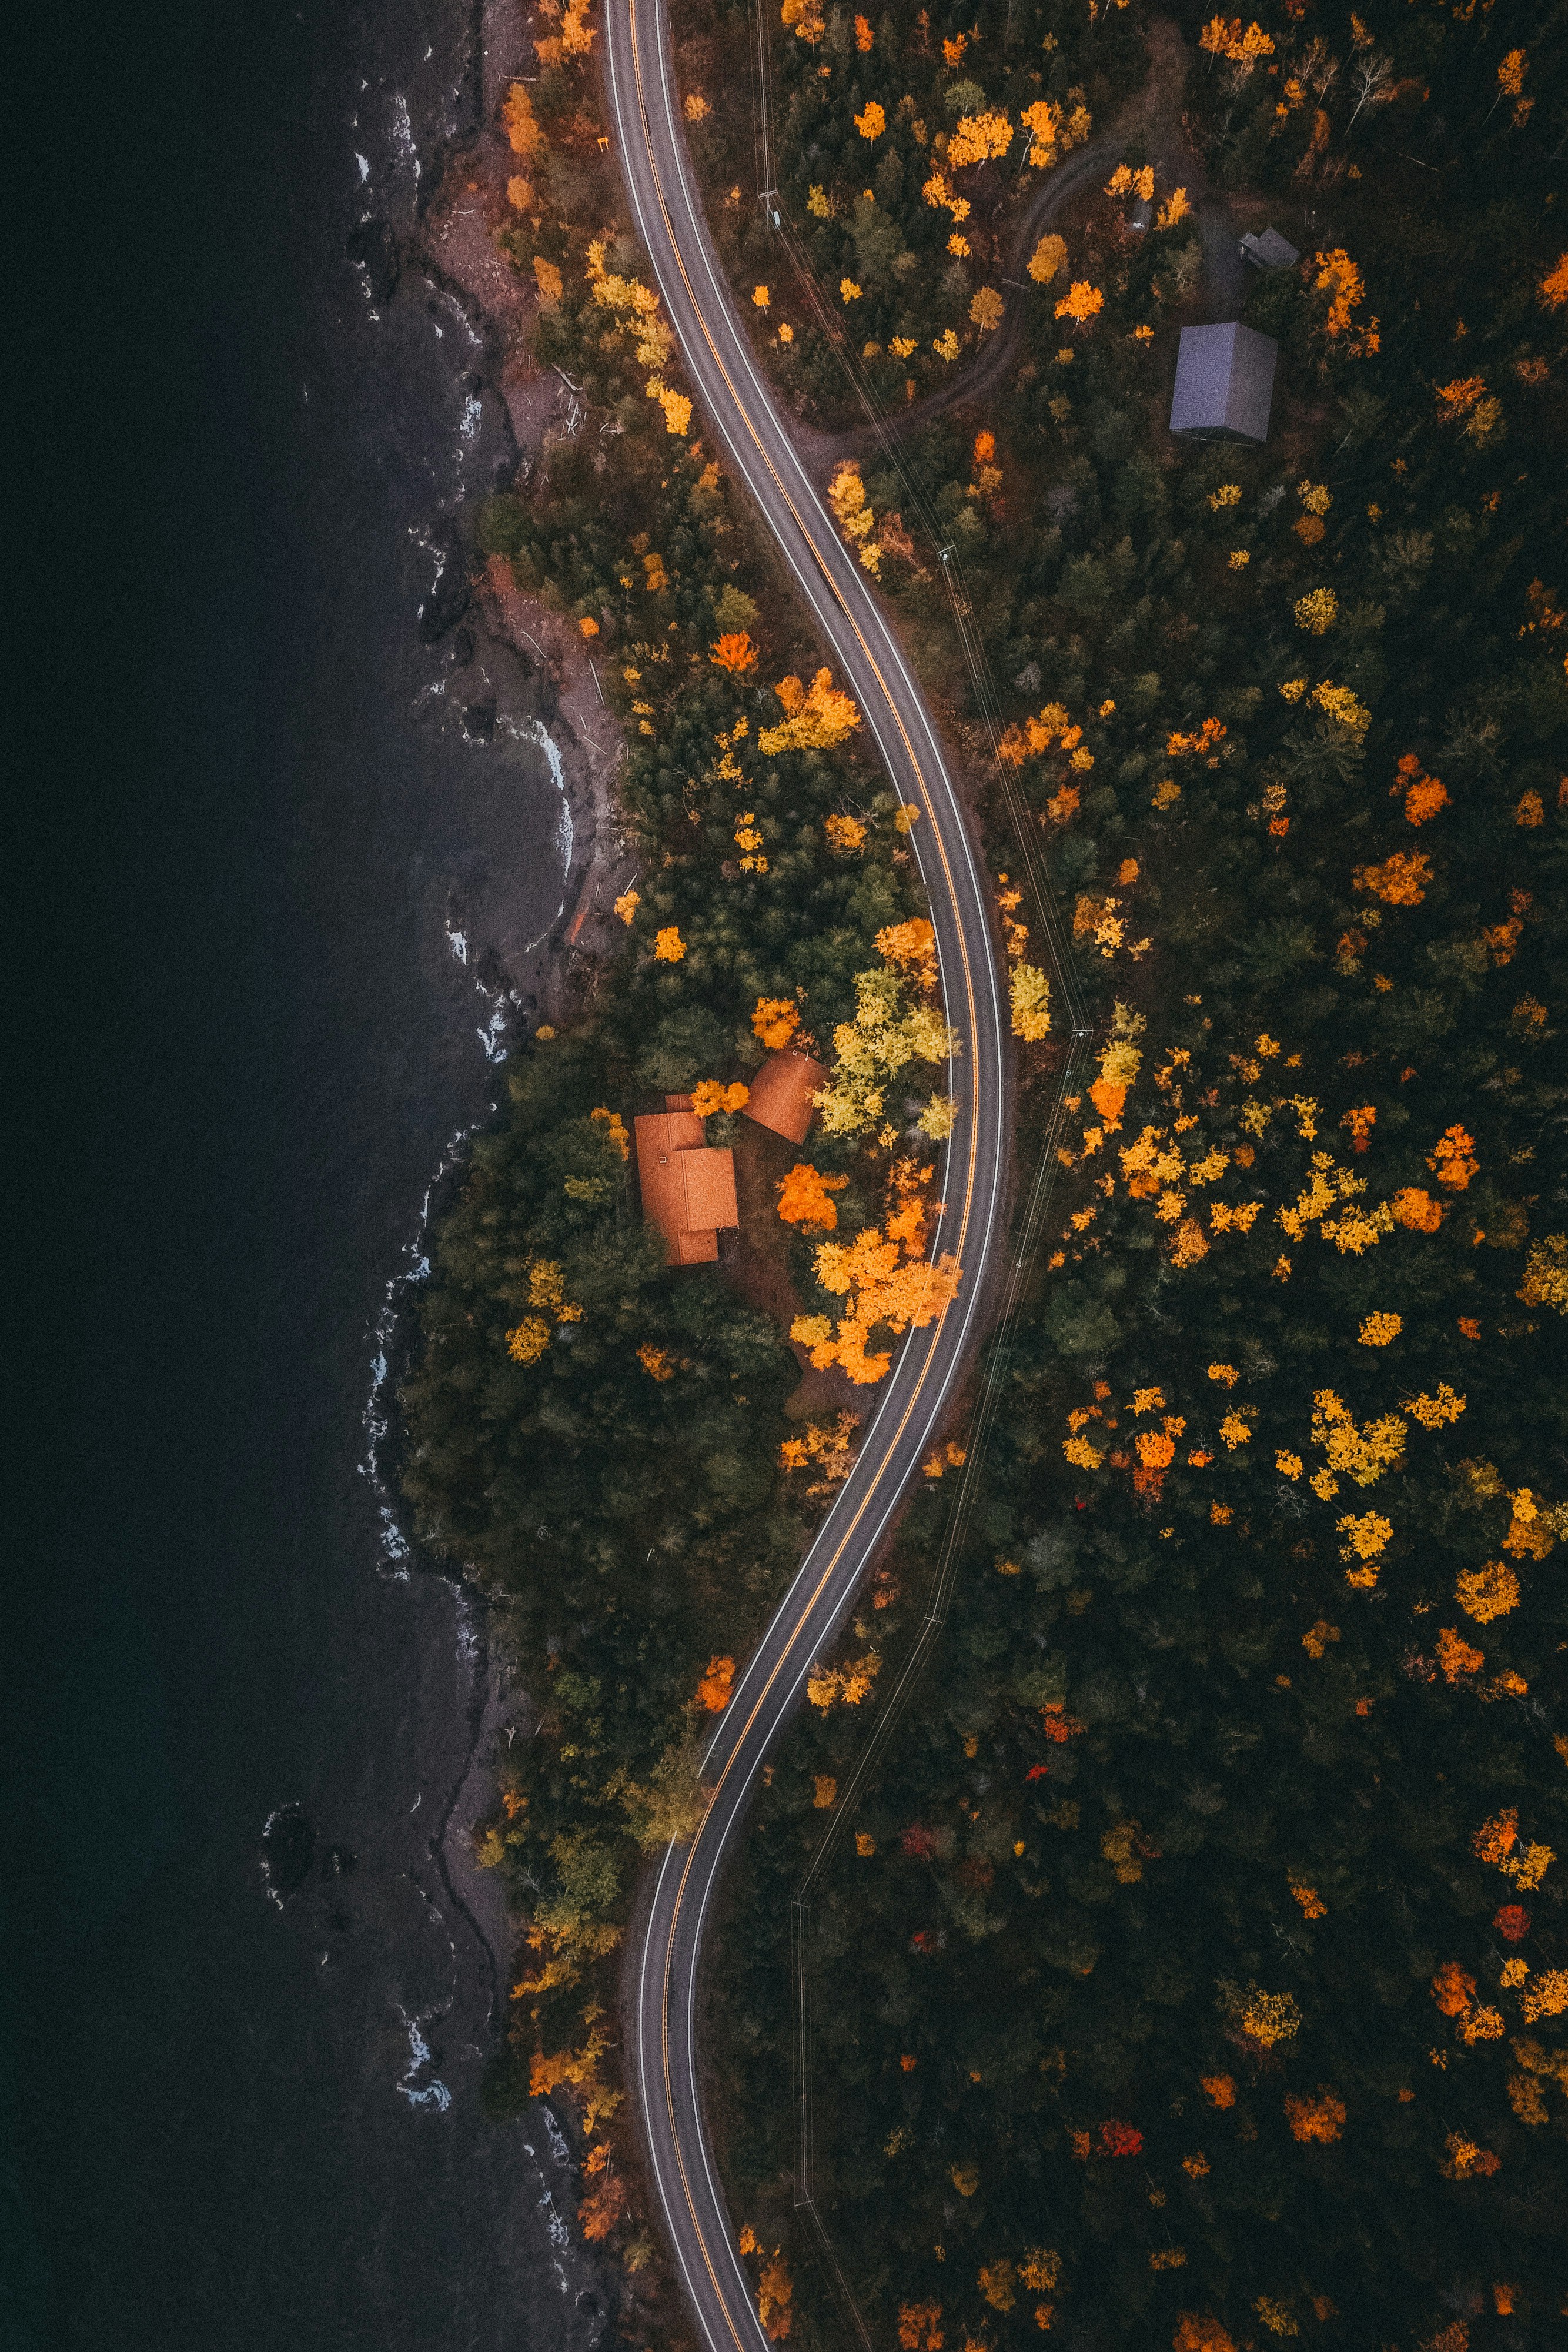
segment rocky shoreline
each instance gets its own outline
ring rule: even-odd
[[[594,961],[609,942],[613,899],[631,884],[638,865],[622,835],[613,781],[625,747],[586,645],[568,622],[515,587],[504,565],[475,570],[472,551],[454,527],[439,548],[437,581],[421,610],[421,635],[446,656],[440,690],[472,739],[500,733],[549,738],[571,838],[560,909],[547,937],[509,961],[486,949],[486,992],[510,1005],[522,1033],[561,1018],[591,992]],[[510,218],[505,194],[510,152],[495,126],[505,92],[515,79],[534,79],[531,15],[497,0],[476,0],[473,32],[476,126],[470,139],[445,152],[406,239],[382,219],[361,223],[349,257],[365,270],[372,300],[389,301],[405,270],[418,275],[460,309],[484,351],[472,391],[497,402],[511,442],[514,481],[527,481],[555,440],[572,438],[587,421],[582,404],[560,371],[536,367],[528,347],[538,299],[497,248],[496,234]],[[450,923],[460,927],[464,910],[455,904]]]

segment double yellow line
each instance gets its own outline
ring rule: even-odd
[[[973,1045],[977,1031],[974,975],[951,864],[924,769],[885,677],[810,526],[774,464],[716,341],[688,272],[666,204],[649,121],[638,28],[637,0],[626,0],[637,104],[651,179],[669,247],[702,338],[761,465],[794,522],[879,688],[912,769],[935,842],[953,916]],[[670,2044],[672,1977],[682,1912],[695,1858],[731,1771],[887,1475],[888,1465],[921,1399],[934,1358],[939,1322],[905,1407],[847,1528],[797,1617],[788,1639],[740,1730],[729,1742],[728,1753],[686,1853],[672,1908],[664,1957],[661,2009],[663,2076],[670,2134],[693,2231],[736,2352],[750,2352],[737,2326],[692,2194],[675,2109]],[[971,1114],[966,1184],[956,1238],[960,1264],[972,1213],[978,1148],[978,1120]],[[977,1087],[979,1070],[971,1059]]]
[[[946,849],[936,820],[934,802],[918,756],[882,670],[811,530],[773,463],[714,338],[685,266],[666,205],[653,146],[645,97],[637,21],[637,0],[627,0],[638,109],[652,181],[670,248],[703,339],[756,451],[802,537],[878,685],[905,751],[932,826],[954,915],[970,1020],[970,1037],[975,1034],[975,1004],[972,971]]]

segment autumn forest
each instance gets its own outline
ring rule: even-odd
[[[1547,2345],[1568,2304],[1568,1239],[1562,1139],[1568,654],[1562,501],[1568,263],[1561,199],[1568,34],[1531,0],[1269,0],[1253,18],[1072,0],[873,10],[768,0],[778,231],[757,203],[752,119],[731,86],[756,20],[724,0],[677,0],[676,52],[693,165],[760,365],[821,457],[821,488],[931,694],[973,804],[1011,998],[1018,1196],[1050,1200],[1030,1272],[759,1794],[706,1959],[712,2126],[764,2326],[776,2341],[967,2352],[1051,2342],[1225,2352],[1291,2340],[1406,2352]],[[531,293],[533,356],[579,385],[591,425],[465,518],[480,593],[523,593],[576,627],[625,732],[618,819],[637,866],[569,1010],[514,1053],[506,1103],[440,1228],[403,1408],[406,1488],[423,1545],[482,1588],[538,1727],[507,1750],[479,1859],[503,1875],[518,1935],[496,2112],[550,2095],[581,2159],[580,2225],[620,2265],[619,2339],[640,2352],[688,2340],[639,2168],[619,1982],[640,1871],[698,1817],[703,1739],[839,1484],[904,1333],[941,1315],[969,1271],[927,1245],[946,1138],[948,1032],[905,807],[693,403],[608,150],[592,0],[541,11],[538,76],[507,99],[500,248]],[[639,1209],[630,1127],[675,1094],[737,1155],[741,1244],[713,1265],[673,1267]],[[1267,440],[1184,441],[1166,430],[1180,329],[1223,313],[1279,345]],[[828,1069],[807,1143],[789,1149],[743,1116],[758,1067],[789,1045]],[[797,2208],[796,2002],[807,1990],[815,2223]],[[899,1683],[938,1584],[946,1622],[912,1683]],[[1296,258],[1253,269],[1238,239],[1274,227]]]

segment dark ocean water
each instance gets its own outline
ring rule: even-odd
[[[548,929],[562,897],[562,803],[543,744],[503,733],[470,743],[445,695],[451,647],[421,641],[443,519],[511,454],[461,314],[410,277],[379,310],[345,241],[367,209],[408,230],[422,186],[471,113],[474,23],[455,0],[391,0],[377,9],[155,4],[147,13],[43,27],[38,90],[51,89],[29,212],[56,215],[27,340],[35,433],[21,436],[39,520],[23,568],[31,644],[18,687],[26,782],[19,835],[33,1090],[18,1119],[13,1508],[17,1559],[6,1799],[5,2341],[57,2347],[587,2347],[601,2288],[558,2215],[571,2200],[545,2117],[490,2126],[477,2104],[495,1993],[490,1954],[444,1886],[430,1843],[469,1756],[482,1633],[451,1586],[397,1559],[365,1462],[365,1411],[390,1289],[415,1264],[422,1202],[453,1140],[495,1101],[504,1038],[476,978],[486,945],[514,952]]]

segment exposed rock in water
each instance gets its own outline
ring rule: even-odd
[[[400,275],[401,260],[396,236],[389,222],[374,217],[361,222],[351,231],[345,244],[348,259],[365,269],[372,299],[380,309],[391,299]]]
[[[465,548],[455,523],[447,520],[434,531],[429,543],[436,572],[431,589],[421,603],[418,614],[419,635],[425,644],[434,644],[463,616],[471,598]]]

